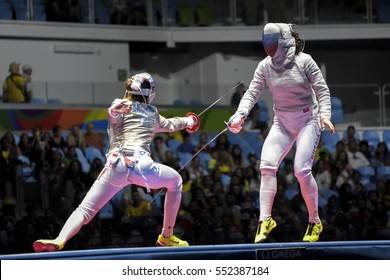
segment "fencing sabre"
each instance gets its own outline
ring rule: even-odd
[[[180,168],[178,172],[180,172],[189,162],[193,160],[193,158],[197,156],[203,149],[211,143],[219,136],[228,130],[226,128],[221,131],[215,136],[207,143],[196,152],[185,164]],[[200,113],[198,114],[198,118],[199,117],[208,110],[212,107],[222,99],[228,95],[237,87],[243,83],[243,81],[241,81],[238,83],[227,92],[210,105]],[[149,203],[149,205],[159,196],[164,189],[163,187],[152,199]]]
[[[187,161],[178,171],[179,172],[184,169],[185,166],[191,161],[207,146],[211,143],[219,136],[228,130],[225,128],[221,131],[215,136],[207,143],[203,146]],[[159,191],[152,199],[149,203],[149,205],[159,196],[164,189],[165,188],[163,188],[159,190]]]
[[[243,81],[241,81],[238,83],[222,96],[219,98],[205,109],[200,113],[198,114],[198,118],[199,117],[208,110],[222,99],[228,95],[237,87],[243,83]]]

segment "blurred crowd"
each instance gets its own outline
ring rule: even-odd
[[[106,133],[94,130],[93,122],[84,126],[74,125],[67,130],[57,125],[49,132],[36,125],[30,132],[14,133],[6,130],[1,137],[0,170],[0,253],[6,254],[32,252],[32,244],[35,239],[55,237],[71,212],[79,204],[105,164],[105,154],[108,143]],[[223,133],[210,142],[217,133],[205,132],[190,134],[183,132],[156,134],[152,146],[153,159],[177,169],[183,178],[183,196],[175,233],[193,245],[252,243],[258,218],[259,206],[258,193],[261,179],[259,171],[259,154],[243,148],[247,131],[243,131],[238,142],[231,133]],[[390,155],[386,143],[380,141],[375,148],[360,138],[352,126],[336,144],[336,149],[331,151],[320,141],[315,157],[313,172],[319,186],[320,214],[324,228],[320,241],[381,240],[390,238],[390,181],[388,177],[373,176],[367,180],[358,170],[362,166],[390,166]],[[161,231],[163,207],[165,193],[164,189],[150,192],[136,185],[130,185],[120,191],[98,214],[95,218],[67,243],[65,250],[75,249],[155,246],[155,236]],[[301,241],[307,221],[307,213],[294,172],[293,149],[283,162],[278,172],[278,190],[275,200],[273,216],[279,225],[266,241],[271,242],[290,242]],[[261,142],[267,137],[267,128],[256,132],[256,141]]]

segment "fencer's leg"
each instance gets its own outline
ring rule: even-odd
[[[165,197],[164,208],[164,214],[162,234],[166,237],[173,235],[173,232],[176,221],[177,215],[180,207],[182,195],[182,179],[180,175],[173,169],[167,166],[160,164],[161,174],[160,181],[165,182],[164,184],[167,189]]]
[[[60,242],[65,243],[79,231],[83,225],[88,224],[97,213],[122,187],[114,186],[110,183],[110,176],[112,176],[112,173],[102,171],[101,175],[99,177],[94,183],[89,191],[81,203],[73,212],[70,216],[65,223],[56,240]]]
[[[315,153],[320,137],[320,129],[318,123],[315,121],[310,121],[305,127],[301,129],[297,138],[297,146],[294,164],[294,172],[300,184],[301,192],[308,210],[309,218],[309,223],[320,223],[320,220],[318,210],[318,187],[316,182],[312,173],[312,167]]]
[[[261,176],[261,180],[259,196],[260,202],[260,215],[259,220],[264,221],[270,219],[272,210],[273,203],[277,190],[277,182],[276,173],[281,162],[291,148],[295,137],[289,133],[276,119],[272,126],[263,146],[260,166]]]

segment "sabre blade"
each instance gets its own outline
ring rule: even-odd
[[[228,130],[226,129],[228,128],[226,128],[221,131],[215,136],[207,143],[198,150],[184,165],[180,168],[178,172],[179,172],[194,158],[206,147],[212,142],[219,136]]]
[[[211,143],[219,136],[228,130],[225,128],[215,136],[207,143],[198,150],[184,165],[180,168],[178,172],[179,172],[195,157],[207,146]],[[158,193],[154,196],[148,204],[151,205],[156,198],[160,195],[165,188],[161,188]]]
[[[197,115],[200,116],[208,110],[218,102],[222,99],[228,95],[237,87],[243,83],[243,81],[242,81],[238,83],[233,87],[226,93],[210,105],[200,113]]]

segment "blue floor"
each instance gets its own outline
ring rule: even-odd
[[[190,246],[188,247],[149,247],[131,248],[66,251],[46,253],[36,253],[5,255],[0,255],[0,259],[7,260],[45,260],[51,259],[64,260],[68,259],[79,260],[206,260],[235,260],[280,259],[284,260],[293,259],[320,260],[350,260],[367,259],[390,260],[390,241],[353,241],[349,242],[287,243],[247,244],[225,245]]]

